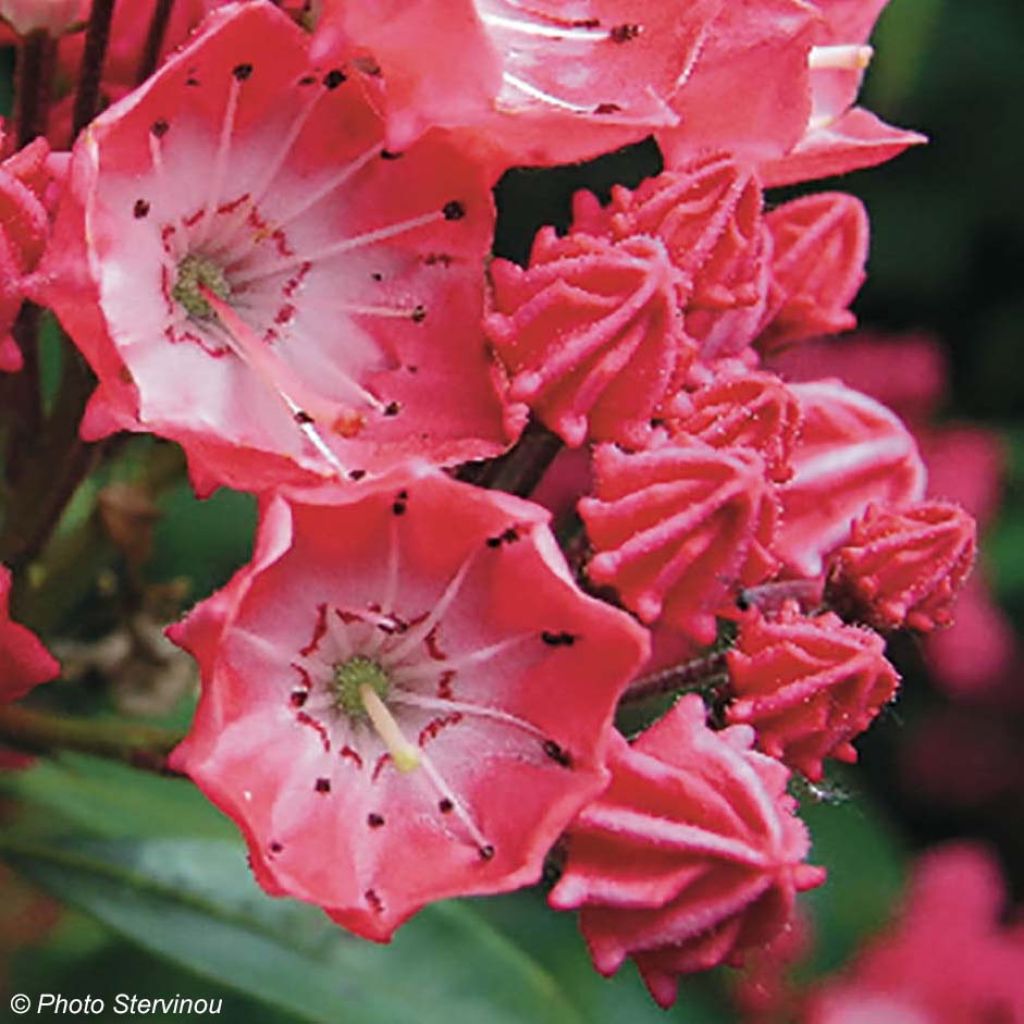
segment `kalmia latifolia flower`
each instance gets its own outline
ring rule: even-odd
[[[264,508],[254,558],[223,591],[203,603],[171,635],[200,662],[204,690],[192,731],[171,760],[244,830],[257,878],[268,891],[316,902],[347,929],[382,941],[428,900],[512,890],[539,879],[544,856],[581,805],[606,785],[605,748],[617,697],[647,655],[647,634],[627,615],[578,591],[546,525],[548,514],[538,506],[503,494],[463,485],[427,468],[347,489],[322,488],[298,501],[275,496]]]
[[[778,489],[782,507],[778,536],[772,549],[788,566],[805,576],[816,576],[822,571],[822,557],[848,537],[853,521],[873,502],[900,504],[914,502],[923,496],[927,476],[915,440],[897,416],[874,400],[833,380],[790,385],[801,406],[803,425],[792,455],[794,476]]]
[[[27,146],[10,156],[0,164],[0,371],[13,372],[20,370],[23,363],[22,353],[10,332],[25,297],[27,275],[34,270],[43,253],[50,234],[50,206],[53,192],[61,176],[62,161],[51,153],[45,140],[37,139]]]
[[[949,844],[928,853],[916,864],[906,904],[898,921],[863,950],[849,968],[813,991],[801,1020],[806,1024],[977,1024],[1000,1021],[1014,1024],[1024,1019],[1024,923],[1002,923],[1005,886],[995,856],[977,844]]]
[[[778,566],[768,550],[775,532],[777,509],[760,454],[745,448],[718,450],[697,441],[685,445],[667,444],[635,454],[626,453],[609,444],[598,447],[594,455],[595,493],[577,505],[595,552],[586,569],[592,583],[614,587],[625,606],[647,624],[660,619],[701,643],[710,643],[716,634],[715,613],[732,602],[737,589],[768,579]]]
[[[474,128],[476,144],[495,151],[502,165],[563,163],[589,158],[643,138],[654,128],[678,121],[667,102],[704,43],[706,26],[721,5],[721,0],[664,0],[654,5],[636,0],[577,0],[571,4],[550,0],[386,0],[325,0],[312,51],[317,58],[352,48],[368,50],[380,67],[387,98],[391,144],[403,146],[429,125]]]
[[[666,172],[642,183],[636,190],[615,187],[609,207],[601,208],[590,194],[580,193],[574,212],[574,230],[621,239],[645,234],[662,239],[677,271],[678,303],[683,310],[686,331],[697,342],[701,358],[706,361],[738,354],[746,348],[762,322],[767,297],[770,244],[762,219],[762,193],[755,175],[725,154],[713,154],[692,162],[676,172]]]
[[[787,203],[765,215],[765,223],[773,239],[770,289],[764,324],[756,342],[760,351],[768,352],[807,338],[849,330],[856,326],[856,318],[848,309],[864,280],[869,238],[868,218],[862,202],[845,193],[819,193]]]
[[[482,171],[444,139],[433,135],[402,154],[385,149],[383,121],[343,67],[310,67],[303,30],[268,2],[229,5],[210,17],[203,32],[130,97],[106,111],[82,134],[73,153],[69,188],[38,289],[94,367],[101,382],[82,429],[91,438],[118,428],[149,430],[183,444],[195,479],[204,491],[218,482],[251,490],[285,480],[386,468],[415,454],[443,464],[496,454],[509,440],[479,326],[483,300],[483,260],[493,232],[492,202]]]
[[[37,685],[55,678],[60,670],[59,665],[30,630],[10,619],[8,605],[12,581],[10,571],[0,564],[0,702],[11,702],[19,699]]]
[[[756,731],[758,748],[817,782],[822,776],[822,761],[826,756],[853,763],[857,755],[850,741],[865,730],[883,706],[894,697],[900,678],[885,656],[885,641],[871,630],[844,625],[838,615],[830,613],[809,617],[802,616],[795,604],[787,604],[777,616],[767,617],[755,610],[741,622],[736,643],[727,656],[732,699],[726,711],[727,721],[752,725]]]
[[[687,437],[696,438],[716,448],[743,447],[757,451],[764,459],[767,476],[774,482],[784,482],[792,476],[790,457],[800,429],[801,415],[799,402],[791,390],[775,375],[761,372],[751,372],[740,375],[719,377],[704,387],[692,392],[680,392],[671,402],[671,413],[666,420],[670,435],[678,442]]]
[[[952,609],[957,593],[973,566],[976,550],[976,526],[972,517],[956,505],[932,500],[903,508],[871,505],[852,527],[849,539],[830,557],[828,593],[832,602],[874,628],[887,631],[905,627],[927,633],[952,621]]]
[[[714,733],[705,724],[703,702],[690,694],[630,745],[616,734],[609,761],[613,780],[600,797],[586,806],[571,826],[565,871],[549,897],[556,909],[581,909],[580,925],[597,970],[608,976],[618,970],[627,956],[634,959],[656,1002],[667,1008],[676,998],[678,975],[741,961],[745,950],[769,943],[791,920],[796,892],[822,883],[824,871],[803,863],[809,847],[807,831],[794,813],[795,802],[784,792],[789,773],[782,764],[751,750],[753,731],[741,726]]]
[[[672,382],[692,360],[695,348],[683,332],[683,321],[676,304],[675,272],[663,244],[657,238],[637,237],[617,242],[582,234],[559,238],[551,228],[543,228],[535,240],[528,271],[501,259],[492,263],[493,311],[484,324],[486,333],[511,376],[510,398],[529,404],[548,427],[574,447],[590,439],[615,441],[640,448],[651,437],[650,421]]]

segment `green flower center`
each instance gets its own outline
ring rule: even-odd
[[[364,719],[368,717],[363,694],[363,687],[367,687],[383,701],[387,696],[391,683],[389,676],[379,663],[372,659],[362,655],[356,655],[341,663],[335,665],[330,685],[335,707],[354,719]]]
[[[172,289],[172,297],[193,317],[200,319],[213,319],[215,315],[213,309],[201,293],[200,287],[204,286],[220,299],[227,301],[231,293],[230,283],[222,267],[216,262],[208,257],[195,253],[190,253],[178,264],[176,281]]]

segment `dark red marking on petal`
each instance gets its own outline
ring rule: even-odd
[[[343,759],[350,760],[356,768],[361,770],[363,766],[363,761],[358,752],[348,745],[344,745],[340,750],[340,755]]]
[[[329,752],[331,746],[329,733],[325,726],[307,713],[303,711],[299,711],[296,716],[298,722],[314,729],[320,737],[325,752]]]
[[[367,823],[370,828],[377,829],[385,825],[385,820],[383,816],[377,813],[370,813],[367,817]]]
[[[327,631],[327,606],[324,602],[317,605],[316,618],[312,638],[308,644],[303,648],[299,652],[301,656],[307,657],[318,649],[319,645]]]
[[[420,732],[418,739],[418,745],[422,747],[429,741],[433,739],[445,728],[451,725],[455,725],[462,721],[464,716],[461,712],[452,712],[452,713],[438,717],[430,721]]]
[[[316,778],[314,789],[319,793],[326,794],[331,791],[331,784],[330,779],[324,777]]]
[[[133,208],[133,216],[137,219],[141,219],[146,217],[150,211],[150,204],[147,200],[140,198],[135,201]]]

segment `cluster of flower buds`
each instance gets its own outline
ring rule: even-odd
[[[317,904],[353,933],[381,941],[430,900],[511,890],[537,881],[558,842],[563,866],[551,906],[576,909],[598,971],[634,958],[657,1002],[671,1004],[679,975],[741,958],[788,927],[796,893],[824,880],[786,787],[791,769],[820,779],[823,759],[854,760],[852,741],[893,696],[899,681],[876,630],[941,626],[974,555],[970,518],[946,503],[924,503],[925,470],[912,435],[881,403],[832,379],[790,384],[761,361],[784,346],[854,325],[848,307],[864,277],[868,218],[855,198],[824,192],[765,209],[764,189],[879,163],[919,140],[853,105],[880,3],[689,0],[581,0],[568,16],[552,3],[326,0],[310,8],[256,1],[173,5],[172,21],[147,37],[151,60],[199,26],[153,74],[112,59],[101,86],[116,102],[81,128],[67,163],[34,142],[0,166],[5,290],[0,299],[0,360],[17,371],[23,340],[6,338],[23,297],[52,310],[99,380],[80,425],[89,441],[127,429],[180,443],[197,493],[225,485],[261,496],[253,559],[169,634],[199,662],[203,690],[192,730],[171,761],[241,828],[262,887]],[[608,206],[581,194],[569,234],[540,231],[527,267],[489,258],[495,222],[491,188],[509,166],[586,159],[654,134],[667,169],[634,190],[615,188]],[[717,667],[713,714],[692,694],[629,743],[614,727],[618,705],[647,693],[644,675],[693,680],[672,650],[708,657]],[[592,471],[556,532],[541,504],[508,494],[543,473],[536,438],[590,453]],[[5,701],[56,670],[21,627],[4,626],[0,646]],[[150,5],[119,3],[110,53],[139,52]],[[2,6],[16,32],[55,27]],[[571,566],[555,538],[574,534]]]

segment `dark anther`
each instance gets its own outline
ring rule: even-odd
[[[308,691],[303,689],[296,689],[290,695],[289,700],[291,705],[296,708],[302,708],[308,699]]]
[[[137,199],[133,208],[133,214],[136,219],[140,219],[146,217],[150,210],[150,203],[144,199]]]
[[[186,77],[185,85],[189,87],[198,87],[200,83],[199,79],[195,77],[190,75],[187,79]]]
[[[623,43],[636,38],[640,34],[641,30],[640,25],[633,23],[625,23],[612,28],[609,34],[611,40],[617,43]]]
[[[495,849],[493,845],[487,844],[479,848],[479,854],[482,860],[491,860],[495,855]]]
[[[577,637],[570,633],[564,631],[556,633],[548,631],[544,631],[541,635],[542,641],[549,646],[572,646],[576,641]]]
[[[466,213],[465,205],[461,202],[456,200],[452,200],[445,204],[442,210],[444,218],[449,221],[453,221],[462,219]]]
[[[315,783],[315,790],[319,793],[329,793],[331,789],[331,783],[329,779],[325,778],[318,778]]]
[[[278,854],[282,852],[284,847],[280,842],[274,841],[269,844],[269,849],[272,854]]]
[[[370,813],[367,817],[367,823],[370,828],[376,829],[382,827],[385,823],[384,817],[377,813]]]
[[[247,80],[252,75],[253,69],[253,65],[250,63],[242,63],[235,66],[232,71],[233,76],[240,82]]]
[[[323,79],[323,83],[326,88],[333,91],[346,81],[346,75],[339,69],[333,69],[326,73]]]
[[[380,154],[382,159],[392,161],[401,158],[403,154],[400,152],[392,151],[387,149],[383,149]]]
[[[297,410],[294,414],[294,418],[295,422],[301,425],[306,425],[314,423],[313,417],[303,410]]]
[[[741,590],[737,595],[735,602],[737,609],[741,611],[747,611],[753,606],[750,598],[745,590]]]
[[[369,889],[364,892],[364,897],[365,899],[376,913],[383,913],[383,903],[376,891],[372,889]]]
[[[298,84],[301,86],[308,86],[314,84],[316,81],[316,76],[308,74],[299,79]]]
[[[383,275],[378,272],[372,272],[371,275],[371,279],[376,282],[380,282],[383,281]]]
[[[407,509],[407,505],[405,501],[397,500],[392,504],[392,511],[394,515],[399,516],[404,515]]]
[[[383,415],[389,417],[395,416],[400,412],[401,406],[397,401],[390,401],[385,407],[383,411]]]
[[[543,750],[546,755],[561,766],[568,768],[572,766],[572,756],[553,740],[545,740],[543,744]]]
[[[161,119],[154,122],[151,126],[151,132],[155,137],[160,138],[164,136],[169,129],[169,123],[165,120]]]
[[[454,807],[453,802],[447,798],[443,798],[438,802],[438,807],[441,813],[446,814],[451,813]]]
[[[366,475],[366,470],[360,469],[354,469],[349,471],[348,475],[351,480],[356,481],[363,479]]]
[[[411,314],[411,318],[414,323],[421,323],[426,319],[427,313],[426,307],[421,304],[414,308]]]
[[[601,115],[608,115],[620,112],[623,109],[618,104],[612,103],[601,103],[594,108],[594,113]]]
[[[514,527],[509,527],[500,534],[487,539],[486,544],[492,548],[498,548],[504,543],[512,543],[519,540],[519,535],[517,531]]]

